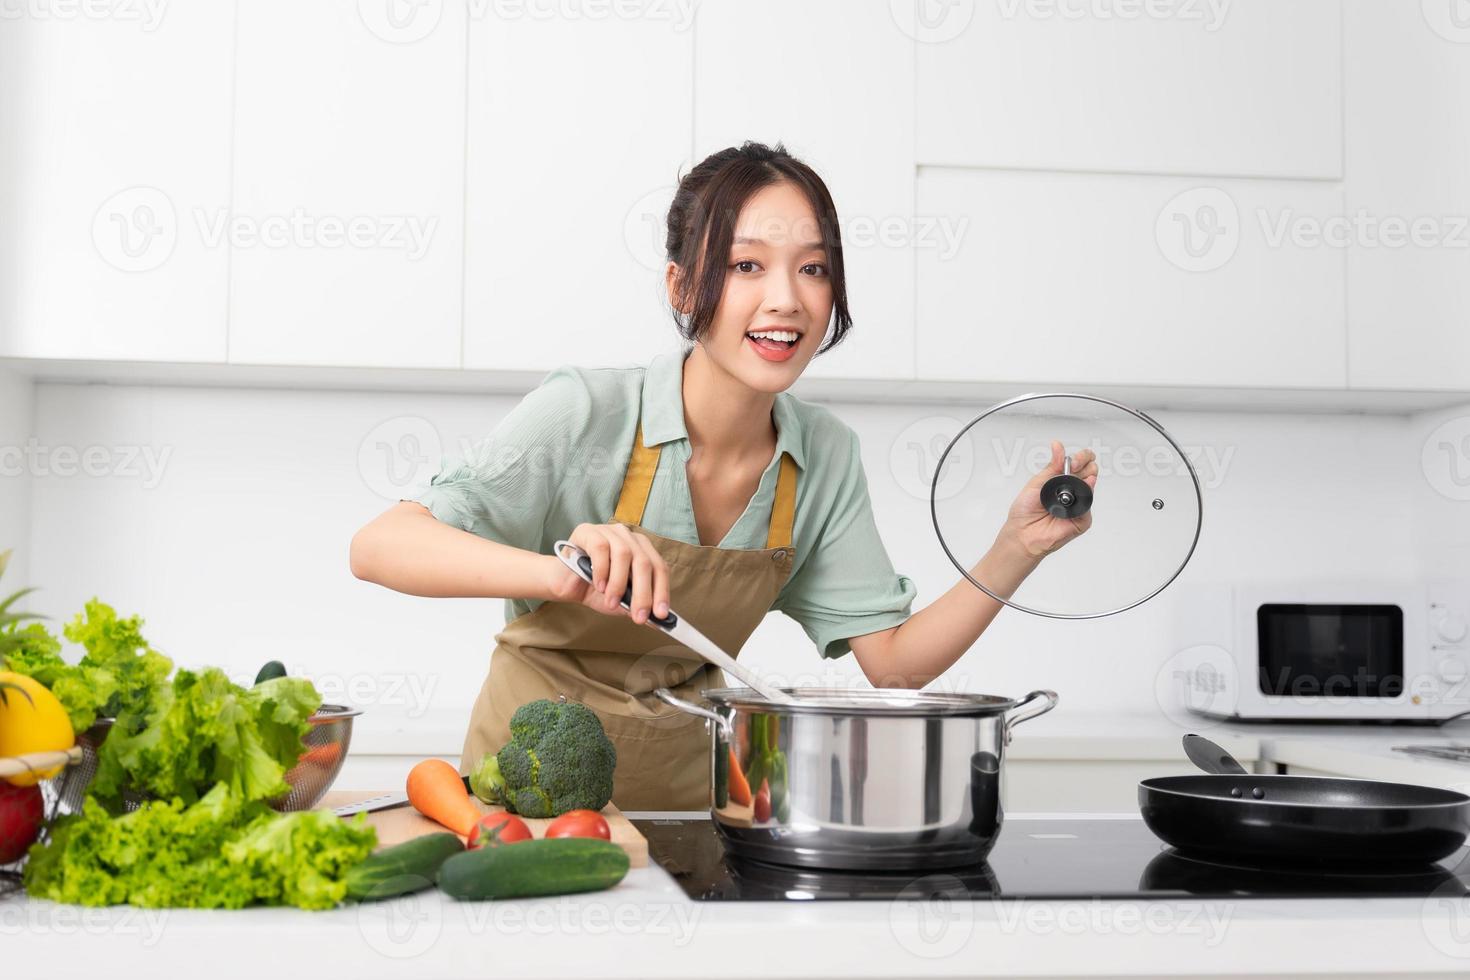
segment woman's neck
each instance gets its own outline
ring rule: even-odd
[[[765,462],[773,455],[777,434],[772,415],[775,394],[753,390],[714,363],[701,346],[696,345],[684,362],[682,392],[685,422],[691,445],[691,453],[737,465],[747,462]]]

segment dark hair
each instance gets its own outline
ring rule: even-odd
[[[787,180],[803,192],[816,215],[827,254],[833,305],[830,339],[815,353],[820,354],[839,344],[851,327],[845,287],[845,274],[840,234],[834,204],[825,183],[808,165],[791,156],[780,142],[773,147],[751,141],[709,155],[680,180],[666,219],[666,257],[680,266],[674,289],[683,306],[692,295],[692,310],[684,315],[676,306],[672,313],[680,335],[691,343],[706,336],[723,294],[731,244],[738,215],[748,198],[761,188]],[[700,252],[707,240],[708,250],[697,285],[693,280],[700,265]]]

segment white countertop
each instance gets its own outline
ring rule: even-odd
[[[455,903],[433,891],[387,903],[312,913],[275,909],[218,912],[76,908],[14,896],[0,901],[0,934],[8,976],[95,977],[124,963],[160,976],[207,974],[218,978],[325,973],[358,977],[705,977],[1076,976],[1280,975],[1285,974],[1470,975],[1470,901],[1464,898],[1057,901],[999,899],[934,906],[902,902],[694,902],[657,866],[635,870],[614,890],[587,895],[488,903]],[[1247,763],[1282,764],[1470,790],[1470,765],[1403,756],[1392,744],[1470,742],[1470,727],[1272,725],[1174,722],[1162,716],[1090,715],[1059,711],[1017,728],[1010,759],[1178,760],[1180,734],[1192,729],[1220,742]],[[444,754],[428,746],[452,734],[458,720],[422,718],[370,727],[353,741],[353,753]],[[1134,814],[1067,814],[1096,819],[1138,819]],[[1007,825],[1033,817],[1011,813]]]
[[[1355,973],[1396,976],[1470,973],[1470,905],[1464,898],[1323,900],[1213,899],[1040,901],[1003,899],[933,905],[908,902],[694,902],[657,866],[633,870],[619,886],[602,893],[544,899],[460,904],[433,891],[388,902],[317,912],[271,909],[224,912],[78,908],[14,897],[0,901],[0,927],[8,976],[94,978],[121,968],[124,975],[238,977],[326,975],[360,978],[393,977],[705,977],[744,980],[788,977],[1145,976]],[[1032,818],[1013,813],[1007,825]]]

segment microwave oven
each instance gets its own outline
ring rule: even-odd
[[[1438,722],[1470,710],[1470,583],[1322,584],[1181,587],[1173,608],[1175,653],[1167,660],[1160,690],[1168,690],[1189,711],[1210,717],[1242,720]]]

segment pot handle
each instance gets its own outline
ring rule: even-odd
[[[729,720],[718,713],[679,698],[666,687],[661,687],[652,692],[663,702],[683,712],[704,718],[718,724],[727,742],[733,738],[733,729]]]
[[[1004,722],[1004,740],[1007,745],[1011,742],[1012,729],[1022,722],[1046,713],[1056,707],[1059,699],[1056,692],[1044,689],[1031,691],[1017,703],[1006,716]]]

